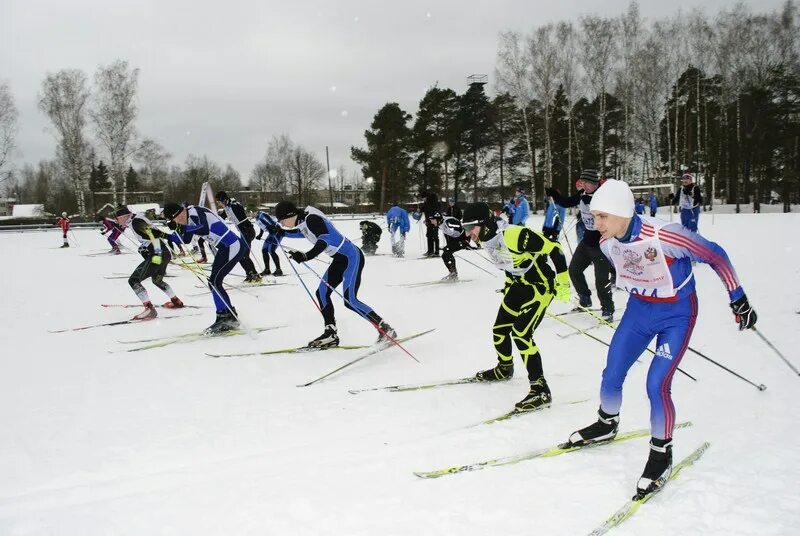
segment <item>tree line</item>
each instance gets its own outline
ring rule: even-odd
[[[243,188],[242,176],[230,164],[222,165],[203,155],[189,155],[182,166],[171,164],[172,155],[156,140],[141,136],[136,126],[138,111],[137,99],[139,70],[121,59],[108,66],[100,66],[94,76],[94,85],[90,86],[88,77],[79,69],[66,69],[46,75],[37,98],[39,110],[47,116],[56,142],[54,159],[15,167],[11,163],[19,117],[9,85],[0,83],[0,180],[7,196],[17,196],[17,203],[43,203],[47,212],[89,215],[108,201],[108,195],[102,196],[102,203],[95,198],[98,193],[109,194],[112,205],[135,203],[138,199],[129,197],[131,192],[162,192],[162,199],[193,201],[198,197],[203,182],[212,182],[214,189],[234,192]],[[293,197],[302,203],[308,202],[326,175],[326,168],[316,155],[283,133],[274,137],[268,145],[264,157],[252,169],[249,182],[250,188]],[[340,168],[338,176],[341,182],[346,175]]]
[[[697,175],[709,199],[713,196],[729,203],[760,203],[779,191],[788,212],[790,200],[800,202],[800,31],[800,15],[793,0],[788,0],[777,13],[753,13],[742,2],[711,17],[698,10],[648,22],[642,17],[635,1],[618,17],[581,16],[577,22],[565,21],[538,26],[527,34],[511,31],[500,32],[494,76],[495,95],[486,95],[484,77],[471,77],[463,94],[448,88],[432,87],[422,97],[415,117],[392,101],[379,109],[365,135],[366,147],[352,147],[352,158],[361,165],[364,175],[375,178],[372,197],[382,208],[390,200],[412,196],[418,189],[455,197],[504,199],[515,185],[522,185],[539,203],[545,186],[553,185],[567,193],[583,167],[597,169],[602,175],[638,184],[669,181],[687,171]]]

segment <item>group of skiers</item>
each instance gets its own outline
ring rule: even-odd
[[[611,284],[630,294],[627,307],[611,341],[600,387],[600,402],[597,421],[571,434],[566,446],[581,446],[609,441],[616,436],[619,425],[623,383],[631,366],[655,337],[657,349],[648,369],[646,387],[651,407],[651,435],[649,455],[636,491],[638,497],[657,491],[668,480],[672,463],[672,436],[676,420],[670,389],[672,378],[688,346],[699,310],[691,265],[697,261],[709,264],[725,285],[733,314],[740,330],[752,328],[757,319],[724,249],[696,233],[701,197],[691,175],[684,175],[678,197],[682,223],[671,223],[638,213],[632,192],[626,182],[614,180],[601,181],[596,170],[585,169],[576,182],[576,193],[567,197],[554,188],[546,188],[547,206],[541,233],[524,224],[530,207],[521,188],[504,208],[505,219],[485,203],[469,203],[462,212],[452,197],[443,211],[436,194],[426,193],[418,210],[411,215],[426,226],[427,257],[440,256],[439,231],[446,239],[440,255],[448,271],[447,280],[458,280],[454,252],[479,248],[506,277],[492,333],[496,365],[476,373],[475,382],[508,381],[514,374],[513,348],[517,349],[528,374],[529,392],[514,407],[519,413],[549,407],[553,395],[545,377],[541,351],[533,337],[554,298],[568,303],[573,286],[578,300],[577,310],[588,310],[593,300],[583,272],[592,264],[602,319],[610,324],[615,311]],[[215,254],[208,281],[218,316],[205,333],[216,334],[239,328],[239,317],[224,286],[225,276],[239,263],[250,281],[258,281],[261,275],[282,275],[277,251],[284,237],[305,238],[313,245],[309,250],[284,249],[294,263],[306,263],[325,252],[332,262],[320,279],[315,296],[324,324],[323,333],[309,342],[308,348],[329,348],[340,344],[331,295],[341,285],[345,306],[372,324],[379,333],[378,342],[395,342],[396,331],[358,295],[366,253],[374,254],[383,229],[369,220],[361,221],[362,249],[341,233],[323,213],[310,205],[302,209],[287,199],[276,204],[274,216],[260,210],[254,218],[261,231],[257,236],[241,204],[221,192],[217,194],[225,209],[218,213],[201,206],[166,202],[163,213],[171,229],[160,230],[145,216],[121,206],[112,218],[99,218],[114,253],[119,253],[118,235],[129,227],[139,242],[142,259],[128,281],[145,308],[133,318],[144,321],[158,316],[142,281],[149,279],[170,298],[162,307],[182,308],[183,304],[163,278],[171,258],[168,242],[186,246],[196,237],[207,240]],[[394,255],[403,257],[405,237],[410,228],[408,213],[395,202],[385,216]],[[565,219],[565,208],[577,207],[584,231],[568,264],[559,239]],[[267,233],[262,250],[265,268],[259,275],[251,258],[251,242]],[[70,223],[65,213],[60,223],[65,239]],[[238,229],[238,234],[222,220],[224,216]]]

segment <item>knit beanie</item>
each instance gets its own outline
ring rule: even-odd
[[[592,169],[586,169],[581,172],[580,180],[597,184],[599,183],[599,178],[596,170]]]
[[[626,218],[630,218],[634,213],[634,197],[627,183],[623,181],[612,179],[608,179],[595,191],[590,204],[590,211],[598,211]]]

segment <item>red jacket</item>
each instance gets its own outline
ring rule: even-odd
[[[70,222],[69,218],[64,217],[60,217],[58,220],[57,225],[61,227],[62,230],[65,234],[69,229]]]

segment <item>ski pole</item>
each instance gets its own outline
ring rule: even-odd
[[[754,332],[775,352],[796,374],[800,375],[800,371],[774,346],[763,334],[754,327],[749,328]]]
[[[363,318],[376,328],[379,332],[381,334],[402,350],[415,361],[419,363],[419,360],[399,343],[396,339],[390,336],[377,324],[373,322],[357,308],[341,293],[337,289],[332,286],[322,277],[314,271],[306,261],[302,262],[316,277],[341,298],[345,303],[349,305],[351,309],[359,314]]]
[[[469,264],[490,275],[494,277],[499,277],[496,273],[488,271],[477,264],[469,260],[462,256],[458,256],[459,259]],[[470,251],[475,251],[471,249],[470,249]]]
[[[732,370],[695,349],[687,345],[687,350],[704,359],[735,376],[756,388],[760,391],[764,391],[767,387],[763,384],[757,384]],[[578,305],[578,307],[588,313],[595,318],[605,323],[614,329],[616,328],[597,315],[591,310]]]
[[[69,232],[71,235],[76,244],[77,247],[80,247],[80,245],[78,241],[74,232],[70,229]]]
[[[298,271],[294,265],[286,252],[286,249],[279,242],[279,246],[285,257],[286,261],[290,266],[303,287],[307,293],[312,302],[322,315],[322,311],[320,306],[314,298],[309,289],[303,280]]]
[[[753,382],[718,362],[708,357],[694,348],[687,346],[687,350],[719,367],[755,387],[760,391],[766,390],[766,386],[763,384],[757,384]],[[577,306],[595,318],[605,323],[614,329],[616,329],[613,325],[608,323],[601,317],[597,316],[594,312],[579,305]]]
[[[204,283],[203,278],[209,287],[217,296],[220,299],[231,314],[245,329],[251,337],[254,337],[254,332],[243,323],[237,314],[233,309],[222,297],[219,291],[213,283],[211,283],[210,278],[201,275],[193,271],[192,272],[198,279],[202,283]],[[190,256],[195,264],[199,264],[193,253],[177,232],[173,233],[177,237],[181,244],[187,247]],[[183,258],[180,258],[181,263],[185,264]]]
[[[573,324],[556,315],[551,314],[553,313],[546,312],[547,316],[556,320],[564,324],[586,336],[610,348],[610,344],[595,336],[579,328]],[[697,379],[691,375],[687,373],[678,367],[677,370],[686,376],[694,381],[697,381]],[[650,354],[655,355],[654,351],[650,350],[650,348],[645,348]]]

